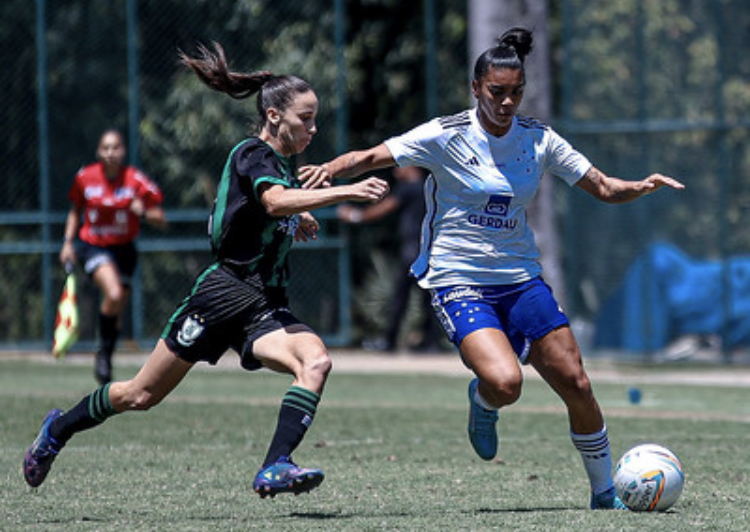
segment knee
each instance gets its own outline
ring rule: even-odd
[[[516,379],[504,380],[497,389],[497,393],[503,398],[505,404],[513,404],[518,401],[521,395],[522,387],[522,380],[520,377]]]
[[[303,360],[303,371],[311,377],[325,381],[332,368],[332,361],[325,347],[321,345],[306,354]]]
[[[101,306],[101,311],[105,314],[111,316],[116,316],[120,314],[124,305],[124,299],[122,291],[117,292],[109,292],[104,295]]]
[[[560,386],[560,396],[567,402],[588,402],[592,401],[594,396],[591,382],[583,368],[581,367],[576,369],[572,369],[568,372],[561,375],[559,380]]]
[[[593,392],[590,380],[584,371],[581,371],[574,375],[571,375],[568,379],[568,390],[576,396],[584,398],[588,398],[593,396]]]
[[[325,347],[322,345],[311,349],[309,345],[305,350],[303,354],[299,354],[296,367],[293,371],[300,385],[309,389],[316,391],[322,390],[325,384],[332,367],[332,363]]]
[[[108,298],[111,303],[115,306],[119,308],[124,304],[126,291],[120,284],[118,284],[110,290],[108,294]]]
[[[521,373],[517,375],[511,376],[499,376],[488,379],[482,379],[480,391],[483,397],[487,394],[486,400],[495,406],[501,407],[513,404],[518,401],[521,395],[523,381]]]
[[[570,393],[580,397],[592,395],[592,386],[584,367],[579,350],[571,348],[569,353],[564,359],[572,361],[564,366],[563,366],[560,373],[564,388]]]

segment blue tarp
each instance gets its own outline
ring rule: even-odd
[[[653,245],[631,265],[622,283],[603,306],[597,317],[594,343],[596,347],[621,349],[639,352],[647,352],[662,349],[673,340],[686,334],[713,335],[725,335],[726,348],[750,344],[750,257],[735,257],[725,260],[694,260],[671,244],[658,243]],[[723,318],[728,311],[728,322]]]

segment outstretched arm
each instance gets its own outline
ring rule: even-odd
[[[680,190],[685,188],[684,184],[672,178],[657,173],[639,181],[628,181],[608,176],[596,168],[592,166],[583,178],[576,183],[577,186],[601,201],[609,203],[621,203],[628,202],[655,191],[664,186]]]
[[[289,188],[274,184],[263,183],[258,191],[261,202],[269,215],[274,216],[287,216],[347,201],[365,202],[369,201],[373,202],[382,199],[389,191],[388,182],[375,177],[371,177],[366,179],[352,183],[335,187],[314,189],[310,190]]]
[[[329,185],[334,178],[349,178],[358,176],[366,172],[383,168],[394,166],[396,162],[385,144],[382,143],[374,147],[366,150],[348,152],[328,162],[321,165],[304,166],[300,168],[298,177],[303,183],[303,188],[316,188]]]

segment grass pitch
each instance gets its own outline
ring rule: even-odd
[[[680,458],[687,473],[684,493],[672,510],[661,514],[589,511],[588,484],[578,455],[570,442],[565,412],[558,398],[536,379],[527,379],[521,401],[501,413],[499,459],[487,463],[474,456],[466,436],[466,377],[422,374],[332,374],[314,424],[294,458],[300,465],[323,468],[327,480],[312,493],[261,500],[251,489],[252,479],[263,457],[274,427],[279,402],[290,382],[289,377],[216,368],[194,370],[165,402],[148,413],[127,413],[73,438],[57,460],[45,484],[34,490],[25,485],[21,471],[22,455],[35,436],[45,411],[54,407],[67,409],[94,388],[90,365],[0,359],[0,494],[0,531],[162,531],[309,530],[344,531],[501,530],[506,531],[749,530],[750,502],[748,452],[750,445],[750,387],[660,382],[659,374],[673,376],[682,370],[643,369],[643,402],[637,405],[628,404],[627,389],[633,382],[633,376],[593,383],[608,423],[615,459],[635,444],[652,440],[670,447]],[[118,368],[118,377],[133,375],[137,367]]]

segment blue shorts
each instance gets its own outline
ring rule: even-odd
[[[485,328],[493,328],[501,330],[505,333],[521,362],[525,363],[532,342],[557,328],[569,324],[569,320],[557,303],[550,288],[541,278],[537,277],[529,281],[512,285],[482,286],[461,285],[432,289],[432,304],[436,314],[452,343],[459,347],[464,338],[474,331]]]

